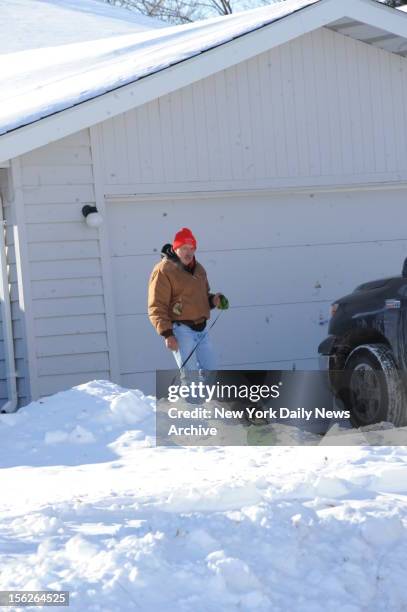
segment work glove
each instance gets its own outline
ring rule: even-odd
[[[222,293],[219,297],[220,299],[219,304],[217,308],[221,310],[227,310],[229,307],[229,302],[227,298]]]

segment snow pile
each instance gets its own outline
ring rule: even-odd
[[[151,414],[151,407],[145,403],[144,395],[138,390],[129,390],[113,399],[110,405],[110,409],[116,421],[116,422],[124,424],[136,424],[141,422]]]
[[[138,390],[124,390],[109,381],[92,381],[83,385],[79,385],[68,392],[62,392],[50,397],[45,397],[24,407],[14,414],[0,416],[0,426],[3,430],[1,453],[1,467],[21,465],[40,466],[53,464],[78,465],[83,461],[92,462],[118,458],[121,435],[126,436],[126,426],[144,423],[143,431],[134,429],[131,433],[145,444],[151,445],[155,444],[155,399],[151,397],[147,398]]]
[[[124,389],[108,381],[93,381],[28,405],[15,414],[1,415],[0,531],[1,551],[0,589],[58,589],[70,591],[70,609],[110,612],[136,610],[148,612],[204,610],[210,612],[243,610],[360,611],[405,611],[407,558],[407,447],[154,447],[155,399],[137,390]]]

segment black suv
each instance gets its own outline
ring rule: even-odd
[[[340,399],[350,411],[352,424],[357,427],[384,421],[388,421],[399,427],[407,423],[407,258],[400,276],[372,281],[359,286],[350,294],[338,300],[331,305],[331,317],[328,331],[329,335],[317,348],[321,357],[328,361],[327,365],[331,387],[336,397]]]

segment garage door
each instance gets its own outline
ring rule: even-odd
[[[407,204],[406,190],[401,189],[292,193],[267,195],[185,196],[177,199],[121,200],[109,201],[107,206],[120,365],[123,386],[140,388],[149,393],[154,392],[154,374],[156,369],[174,368],[173,358],[147,319],[147,285],[149,276],[164,243],[169,242],[180,227],[191,227],[199,242],[197,257],[207,270],[211,291],[223,291],[230,299],[231,309],[223,313],[211,332],[222,367],[240,369],[318,369],[317,345],[327,335],[329,304],[335,299],[351,291],[362,282],[400,273],[402,262],[407,253],[407,241],[404,221]]]

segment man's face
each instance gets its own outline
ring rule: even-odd
[[[190,264],[193,260],[196,249],[193,247],[189,245],[186,244],[176,249],[175,251],[177,255],[183,264],[186,265]]]

